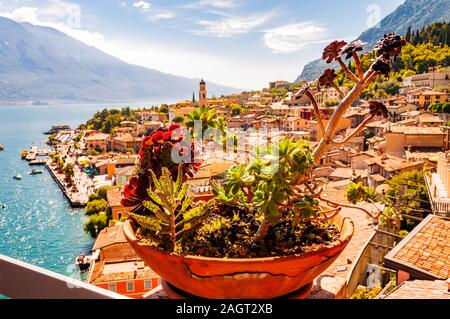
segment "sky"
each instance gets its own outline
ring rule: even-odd
[[[395,10],[405,0],[341,0],[337,1],[323,0],[240,0],[95,0],[2,0],[0,4],[0,16],[32,24],[52,27],[96,48],[127,62],[173,74],[194,78],[200,78],[221,84],[244,89],[260,89],[267,86],[269,81],[279,80],[294,81],[306,63],[320,57],[323,47],[333,39],[352,41],[368,28],[374,26],[385,16]]]

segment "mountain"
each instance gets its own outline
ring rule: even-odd
[[[129,64],[87,45],[56,30],[51,28],[32,25],[28,23],[18,23],[12,20],[0,17],[0,104],[11,103],[71,103],[124,102],[143,102],[147,100],[178,99],[191,99],[193,91],[197,92],[200,80],[171,75],[155,70]],[[209,95],[217,95],[234,93],[242,90],[207,82]]]
[[[403,36],[406,32],[408,27],[411,26],[413,30],[421,28],[433,22],[440,21],[450,21],[450,0],[407,0],[402,4],[396,10],[381,20],[380,27],[374,27],[363,32],[358,39],[368,43],[366,47],[372,49],[378,40],[386,33],[394,32]],[[296,82],[303,80],[312,80],[320,76],[325,69],[330,67],[330,64],[327,65],[323,60],[318,59],[306,64],[301,74],[296,80]]]

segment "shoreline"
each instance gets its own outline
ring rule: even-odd
[[[84,203],[77,201],[76,201],[70,197],[67,191],[67,188],[65,187],[63,182],[59,179],[57,174],[55,173],[47,162],[45,165],[50,174],[56,182],[59,187],[64,195],[67,199],[72,208],[81,208],[85,207],[88,203]]]

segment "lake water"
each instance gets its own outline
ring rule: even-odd
[[[0,203],[7,205],[6,209],[0,208],[0,253],[68,276],[78,277],[74,265],[74,260],[76,256],[91,249],[93,241],[83,230],[83,223],[86,219],[81,209],[72,209],[57,185],[44,167],[40,168],[45,172],[40,175],[31,176],[26,173],[31,170],[26,161],[20,159],[20,152],[30,147],[33,142],[37,147],[42,148],[48,136],[41,134],[55,124],[67,124],[73,128],[86,121],[98,110],[106,107],[102,105],[56,105],[54,106],[0,106],[0,144],[4,146],[6,150],[0,152]],[[20,173],[24,179],[17,181],[11,177]],[[151,105],[160,103],[144,104]]]

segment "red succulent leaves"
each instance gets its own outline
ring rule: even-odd
[[[381,102],[371,100],[373,101],[369,101],[369,104],[370,114],[375,115],[381,116],[381,115],[386,118],[388,117],[388,110],[386,106]]]
[[[373,70],[380,74],[387,76],[389,76],[389,74],[391,69],[390,65],[390,61],[381,56],[381,57],[378,58],[372,66],[372,70]]]
[[[346,47],[347,42],[343,41],[337,41],[337,40],[332,42],[327,46],[325,47],[322,55],[322,59],[327,61],[326,62],[326,63],[330,63],[338,58],[341,54],[341,50],[345,45]]]
[[[153,171],[158,178],[161,174],[163,167],[167,167],[172,173],[174,180],[177,176],[179,163],[172,158],[173,154],[173,150],[178,150],[178,154],[182,157],[182,168],[186,179],[194,176],[197,172],[202,162],[194,162],[198,151],[193,143],[189,144],[188,141],[184,141],[184,133],[182,128],[177,124],[173,124],[169,128],[165,127],[160,128],[148,136],[143,139],[141,147],[139,151],[139,164],[140,170],[138,176],[132,177],[129,181],[124,190],[124,197],[121,202],[124,207],[133,207],[133,211],[138,213],[146,209],[142,205],[143,201],[148,200],[148,195],[147,191],[152,185],[150,171]]]
[[[358,40],[348,44],[342,48],[340,54],[342,55],[346,55],[345,59],[350,59],[353,55],[353,53],[358,53],[358,52],[363,50],[364,45],[368,44],[359,40]]]
[[[398,55],[401,51],[402,47],[406,45],[406,41],[400,36],[393,33],[389,33],[384,35],[382,39],[377,42],[375,49],[379,56],[383,56],[386,60],[393,56],[395,62]]]
[[[322,75],[319,79],[319,84],[322,86],[327,86],[332,85],[334,80],[337,76],[334,69],[326,69]]]

